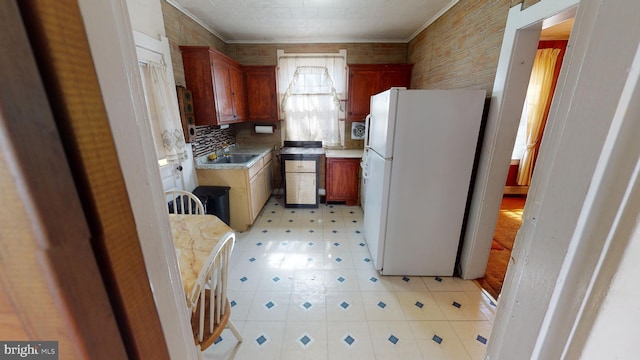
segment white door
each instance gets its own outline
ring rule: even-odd
[[[369,156],[367,157],[368,167],[366,182],[367,182],[365,193],[366,201],[364,208],[364,236],[368,246],[376,270],[381,270],[383,266],[387,213],[389,193],[389,186],[392,161],[384,159],[374,152],[369,152]]]

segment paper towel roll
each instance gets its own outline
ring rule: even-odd
[[[274,130],[274,127],[270,125],[256,125],[255,128],[255,133],[260,134],[273,134]]]

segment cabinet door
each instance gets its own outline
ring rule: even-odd
[[[250,190],[249,198],[251,214],[251,221],[253,222],[256,218],[261,210],[264,203],[263,201],[264,197],[265,186],[264,179],[264,167],[254,177],[250,179],[249,186],[249,192]]]
[[[195,125],[218,125],[243,121],[247,116],[244,77],[241,65],[229,57],[206,46],[180,46],[182,54],[186,84],[192,92],[195,112]]]
[[[347,205],[352,206],[356,205],[358,199],[359,173],[360,159],[340,158],[327,158],[326,187],[326,201],[345,201]]]
[[[248,114],[247,119],[254,121],[278,121],[278,105],[276,87],[276,77],[275,66],[248,66],[244,68],[245,74]]]
[[[229,65],[224,62],[214,60],[212,65],[214,81],[214,95],[215,97],[218,122],[223,123],[235,122],[235,118],[233,96],[231,89],[231,77]]]
[[[317,189],[316,185],[316,173],[304,173],[286,172],[286,176],[285,180],[286,186],[286,204],[311,205],[316,204]]]
[[[392,87],[404,87],[409,88],[411,80],[411,67],[400,67],[388,69],[382,72],[381,77],[381,86],[379,92],[384,91]]]
[[[347,119],[354,121],[363,121],[369,113],[370,103],[370,97],[374,94],[378,92],[380,80],[380,71],[373,69],[358,69],[350,68],[349,73],[349,79]]]
[[[229,66],[230,81],[230,88],[232,99],[233,107],[233,111],[234,121],[237,122],[244,121],[247,117],[247,104],[245,94],[245,84],[242,69],[238,66]]]
[[[347,119],[353,121],[363,121],[370,111],[370,100],[371,96],[386,90],[392,87],[410,87],[412,64],[353,64],[349,66],[349,89],[347,109]]]
[[[269,198],[270,197],[273,190],[273,170],[272,166],[273,162],[269,161],[264,167],[264,171],[265,193],[265,197],[263,203],[264,204]]]
[[[213,69],[210,60],[210,55],[208,47],[181,47],[186,85],[193,95],[194,119],[195,125],[218,125],[214,94],[214,79]]]

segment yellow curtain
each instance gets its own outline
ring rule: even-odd
[[[548,48],[537,50],[523,110],[523,120],[526,120],[527,127],[526,132],[526,149],[520,161],[518,172],[517,181],[518,185],[530,185],[533,168],[533,161],[535,156],[536,146],[540,140],[543,128],[545,111],[548,103],[552,97],[551,90],[553,82],[555,67],[560,50]]]

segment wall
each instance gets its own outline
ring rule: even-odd
[[[475,87],[486,90],[489,97],[493,86],[508,10],[512,4],[512,0],[459,0],[461,1],[417,36],[409,43],[408,56],[409,63],[414,63],[411,88],[436,88],[445,89]]]
[[[398,43],[344,43],[340,44],[227,44],[225,53],[245,65],[277,65],[276,49],[282,49],[286,52],[295,53],[305,52],[310,53],[326,53],[337,52],[341,49],[347,49],[347,64],[354,64],[406,63],[408,44]],[[254,141],[249,130],[244,128],[238,130],[238,135],[244,134],[244,138],[238,138],[238,143],[242,144],[246,140]],[[362,148],[363,141],[352,141],[348,136],[345,140],[345,148]],[[278,136],[274,136],[271,145],[280,145],[285,134],[279,132]],[[345,129],[351,129],[351,121],[344,121]],[[287,125],[283,123],[281,129]],[[344,132],[349,135],[349,130]]]
[[[637,300],[640,296],[640,290],[637,286],[637,275],[640,270],[640,223],[630,240],[616,273],[611,283],[610,290],[603,300],[585,347],[582,351],[582,359],[603,359],[607,358],[630,359],[637,357],[638,324],[640,323],[640,312],[638,311]]]
[[[167,36],[169,40],[175,80],[177,85],[185,85],[184,72],[181,54],[179,46],[183,45],[188,46],[209,46],[218,50],[224,52],[225,48],[225,43],[193,20],[165,1],[161,0],[162,12],[164,19],[164,25]]]
[[[336,52],[341,49],[347,49],[347,64],[362,64],[405,63],[407,60],[407,53],[408,45],[400,43],[345,43],[341,44],[227,44],[225,53],[244,65],[277,65],[276,52],[277,49],[282,49],[286,52],[322,52],[327,53],[332,52]]]
[[[163,0],[162,7],[167,36],[170,42],[175,79],[178,84],[184,84],[184,74],[179,45],[208,45],[223,52],[244,65],[276,65],[276,49],[283,49],[287,52],[333,52],[346,47],[348,64],[363,63],[414,63],[411,88],[445,88],[478,87],[487,91],[487,96],[491,95],[508,9],[524,0],[462,0],[444,15],[407,44],[395,43],[297,44],[227,44],[178,10]],[[257,137],[252,132],[252,124],[237,124],[233,126],[238,144],[264,144],[278,146],[282,145],[284,123],[280,123],[274,135]],[[214,128],[206,131],[215,138],[205,138],[207,143],[218,143]],[[345,141],[346,147],[360,147],[362,142]],[[524,7],[538,1],[525,1]],[[350,130],[351,124],[345,121],[345,127]]]
[[[179,45],[207,45],[223,52],[243,65],[277,65],[276,49],[283,49],[287,52],[336,52],[340,49],[347,49],[347,63],[352,64],[407,63],[408,44],[398,43],[356,43],[334,44],[227,44],[171,5],[162,0],[162,8],[166,32],[170,44],[175,80],[178,85],[185,85],[183,65]],[[257,135],[253,133],[253,123],[232,124],[232,133],[219,130],[212,127],[197,127],[198,135],[193,143],[194,149],[194,157],[198,157],[212,150],[217,150],[222,142],[229,144],[248,145],[264,145],[280,147],[284,138],[285,122],[279,122],[273,135]],[[281,179],[279,165],[276,160],[274,167],[274,184],[278,185]],[[362,141],[352,141],[345,139],[345,147],[352,148],[362,148]],[[345,129],[351,129],[351,121],[345,123]]]
[[[235,127],[231,126],[226,129],[218,129],[211,126],[196,126],[195,135],[194,139],[192,139],[193,151],[193,157],[195,159],[201,156],[207,155],[219,149],[223,148],[225,144],[230,145],[236,144]]]
[[[173,68],[174,78],[177,85],[186,86],[184,74],[184,70],[181,53],[179,46],[209,46],[217,50],[224,52],[225,48],[225,43],[193,20],[165,1],[161,0],[161,4],[165,30],[168,38]],[[222,130],[209,126],[198,126],[196,129],[196,135],[194,140],[190,141],[186,135],[185,139],[192,143],[194,158],[204,155],[221,148],[223,143],[230,144],[236,143],[233,129]]]

